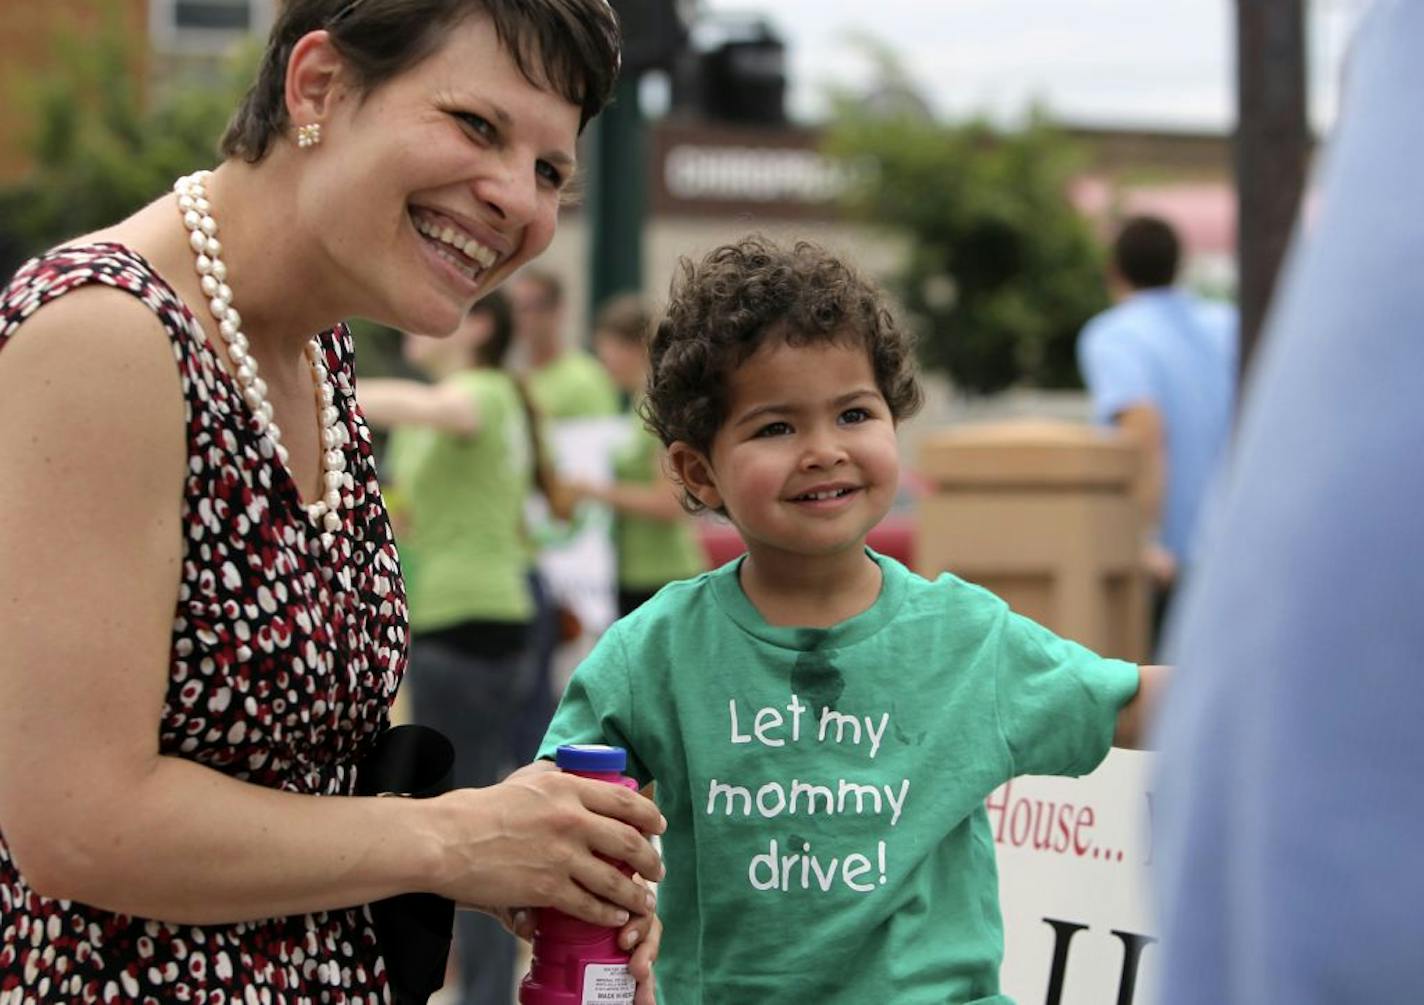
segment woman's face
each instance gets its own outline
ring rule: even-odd
[[[312,208],[323,252],[360,306],[353,312],[410,332],[452,333],[474,302],[548,247],[555,231],[561,190],[573,172],[580,108],[557,94],[529,84],[502,47],[489,18],[476,14],[450,30],[443,46],[424,60],[363,97],[347,89],[335,100],[315,163],[302,175],[302,204]]]

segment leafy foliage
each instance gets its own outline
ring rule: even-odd
[[[869,168],[854,172],[848,204],[854,216],[909,236],[910,252],[894,286],[919,333],[925,364],[945,370],[962,390],[987,394],[1018,383],[1047,387],[1071,387],[1079,384],[1072,348],[1081,325],[1107,302],[1100,252],[1089,227],[1068,202],[1067,185],[1076,161],[1069,141],[1036,115],[1022,131],[1002,133],[981,122],[951,127],[914,114],[880,115],[864,103],[843,103],[828,140],[830,154]]]
[[[217,161],[217,142],[255,63],[255,50],[243,50],[217,83],[176,86],[156,100],[147,100],[138,68],[144,63],[138,48],[143,43],[126,30],[115,8],[109,7],[97,31],[83,32],[75,25],[64,28],[49,42],[55,48],[49,71],[31,79],[8,75],[0,100],[30,108],[33,125],[26,147],[33,166],[29,176],[0,190],[0,270],[7,274],[27,257],[63,240],[119,221],[166,190],[177,176]]]

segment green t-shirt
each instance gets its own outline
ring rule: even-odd
[[[467,390],[479,410],[480,428],[469,437],[423,427],[402,427],[393,432],[388,448],[391,473],[405,502],[409,531],[399,543],[403,555],[408,555],[408,597],[413,631],[437,629],[468,620],[529,621],[533,612],[527,581],[528,554],[523,525],[523,505],[533,481],[528,418],[513,379],[501,370],[467,370],[449,378]]]
[[[541,415],[552,420],[598,417],[616,415],[620,407],[618,391],[604,368],[595,358],[580,350],[572,349],[564,352],[548,365],[531,371],[526,379],[529,392]]]
[[[768,625],[739,588],[738,561],[667,589],[609,629],[574,675],[540,751],[547,758],[561,742],[604,742],[628,749],[630,776],[657,781],[657,800],[670,825],[663,842],[667,873],[658,898],[665,929],[657,969],[661,1000],[669,1005],[806,1005],[810,1003],[1008,1003],[997,982],[1003,942],[994,847],[983,801],[996,786],[1020,774],[1085,774],[1095,768],[1109,749],[1117,711],[1137,690],[1136,666],[1099,657],[1014,613],[995,595],[947,574],[930,583],[893,560],[872,554],[883,570],[882,592],[870,610],[826,630]]]
[[[692,577],[703,571],[706,565],[703,553],[688,519],[667,521],[618,512],[615,517],[613,529],[618,568],[618,585],[631,590],[652,591],[671,581]],[[658,468],[662,443],[634,416],[630,440],[613,455],[613,475],[618,482],[642,485],[661,483]]]

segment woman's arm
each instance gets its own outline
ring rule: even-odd
[[[17,866],[37,893],[180,923],[218,923],[349,906],[409,890],[430,890],[470,903],[551,905],[597,922],[622,924],[617,906],[643,910],[647,893],[594,854],[627,861],[649,879],[661,872],[656,854],[641,835],[662,830],[658,811],[635,794],[587,780],[553,775],[423,800],[299,796],[250,784],[157,751],[182,553],[181,497],[186,461],[184,406],[168,340],[146,308],[126,295],[96,288],[74,292],[37,313],[5,349],[0,366],[0,610],[0,825]]]
[[[467,390],[454,383],[447,382],[431,385],[412,380],[372,378],[358,380],[356,386],[358,403],[367,422],[374,426],[385,428],[409,425],[427,426],[453,433],[471,435],[480,429],[480,418],[477,404]]]

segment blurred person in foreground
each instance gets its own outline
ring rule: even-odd
[[[610,507],[614,513],[613,533],[617,564],[618,615],[628,615],[669,582],[696,576],[707,564],[688,512],[682,506],[680,490],[666,469],[666,451],[654,433],[647,429],[640,415],[648,374],[648,343],[653,327],[652,317],[640,296],[624,293],[606,302],[595,318],[593,337],[596,354],[618,387],[631,401],[634,413],[628,442],[613,456],[614,483],[604,485],[578,484],[570,487],[580,497],[593,499]]]
[[[652,805],[614,786],[546,774],[424,799],[357,797],[358,765],[381,737],[406,664],[406,595],[354,389],[350,315],[420,332],[453,332],[476,301],[549,245],[581,128],[607,99],[617,70],[618,28],[604,0],[288,0],[279,11],[260,71],[222,141],[224,160],[124,220],[26,262],[0,296],[0,918],[0,987],[6,1002],[264,1000],[347,1003],[391,1000],[391,969],[367,903],[416,891],[502,911],[547,903],[606,925],[625,925],[651,898],[604,857],[628,861],[646,878],[661,870],[645,834],[662,826]],[[653,945],[658,931],[644,912],[624,935]]]
[[[1213,506],[1202,564],[1190,585],[1168,643],[1180,663],[1158,732],[1161,752],[1157,821],[1163,1005],[1320,1005],[1419,1002],[1424,984],[1424,859],[1419,848],[1424,813],[1424,617],[1424,527],[1417,512],[1424,493],[1424,398],[1424,287],[1415,273],[1423,258],[1424,144],[1417,113],[1424,77],[1417,44],[1424,35],[1424,2],[1380,0],[1363,22],[1345,68],[1345,95],[1336,133],[1325,150],[1310,219],[1298,233],[1271,310],[1221,497]]]
[[[543,492],[557,516],[569,511],[543,457],[535,417],[519,381],[502,368],[512,341],[511,311],[503,293],[496,291],[477,301],[455,333],[440,339],[408,334],[403,339],[406,359],[434,380],[431,385],[412,380],[361,380],[357,398],[368,423],[393,430],[388,449],[389,473],[406,503],[400,545],[407,578],[412,637],[407,689],[414,721],[442,730],[455,746],[454,785],[468,787],[489,786],[509,771],[512,724],[508,710],[526,700],[534,684],[533,603],[528,580],[524,504],[530,491]],[[462,1005],[508,1005],[514,977],[515,943],[492,916],[471,910],[458,916],[456,941]]]
[[[1142,461],[1135,488],[1145,526],[1144,562],[1153,586],[1153,635],[1158,640],[1173,593],[1192,565],[1203,502],[1229,439],[1236,389],[1237,355],[1237,317],[1230,305],[1206,301],[1176,286],[1181,255],[1180,243],[1174,229],[1162,219],[1140,215],[1125,222],[1112,245],[1109,285],[1117,303],[1088,322],[1077,343],[1078,366],[1092,398],[1095,421],[1120,428],[1140,446]]]

